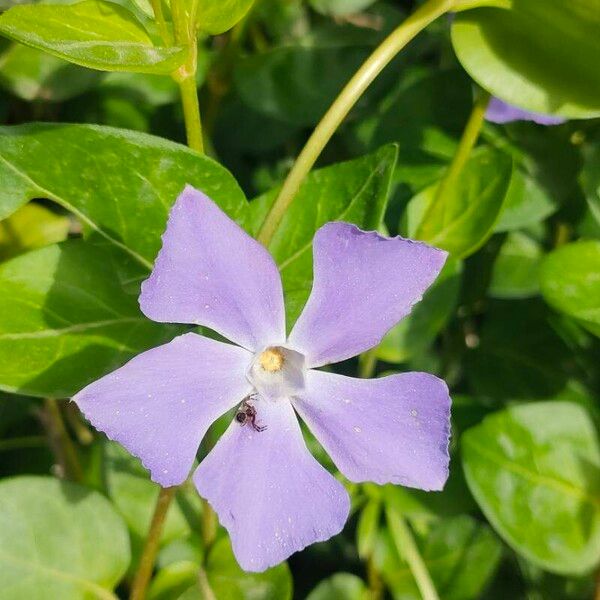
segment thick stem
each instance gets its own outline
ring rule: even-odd
[[[178,488],[176,486],[168,488],[161,488],[155,507],[153,516],[138,567],[131,590],[130,600],[144,600],[146,596],[146,591],[153,569],[167,512],[173,498]]]
[[[384,68],[417,34],[438,17],[452,9],[454,0],[429,0],[410,16],[381,43],[359,69],[341,92],[319,123],[301,152],[286,179],[278,196],[264,222],[257,238],[265,245],[269,244],[282,218],[304,179],[315,163],[318,157],[343,120],[367,88]]]
[[[421,594],[422,600],[439,600],[438,594],[422,557],[419,551],[409,527],[402,516],[393,508],[388,507],[386,511],[387,518],[397,550],[399,555],[405,559],[409,567]]]
[[[55,399],[47,398],[44,402],[44,409],[42,419],[47,431],[50,444],[54,451],[57,460],[66,478],[75,481],[82,481],[83,477],[83,472],[74,446],[65,426],[60,408]]]
[[[417,239],[428,239],[430,235],[429,226],[432,221],[429,217],[439,210],[440,205],[444,207],[445,200],[449,192],[456,184],[477,142],[484,122],[487,109],[490,99],[490,93],[481,90],[472,111],[464,130],[455,154],[448,168],[437,189],[434,197],[415,235]]]

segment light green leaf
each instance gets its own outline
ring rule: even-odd
[[[179,47],[166,48],[154,46],[148,33],[129,11],[118,5],[104,0],[86,0],[75,4],[30,4],[14,6],[0,16],[0,34],[78,65],[105,71],[127,71],[164,74],[169,74],[179,67],[184,57],[184,50]]]
[[[198,0],[198,15],[197,20],[199,29],[212,35],[220,34],[230,29],[243,18],[250,9],[255,0]]]
[[[0,128],[0,212],[0,218],[6,216],[33,198],[47,198],[56,202],[76,215],[89,229],[97,232],[112,244],[123,249],[149,269],[160,247],[160,237],[165,229],[168,213],[177,196],[188,182],[204,192],[235,220],[246,209],[246,201],[243,193],[230,173],[216,162],[185,147],[154,136],[93,125],[33,124]]]
[[[378,531],[381,512],[381,503],[377,500],[373,499],[368,501],[366,505],[361,509],[356,532],[357,547],[359,557],[364,560],[370,556],[373,550]]]
[[[358,577],[349,573],[340,572],[322,581],[306,596],[306,600],[368,600],[370,596],[366,584]]]
[[[457,15],[452,28],[452,41],[459,60],[470,75],[483,87],[502,100],[532,111],[563,116],[569,118],[590,118],[600,116],[600,72],[597,67],[600,60],[600,0],[510,0],[511,8],[476,8]]]
[[[279,266],[283,281],[286,300],[288,327],[293,325],[309,295],[312,284],[312,240],[317,229],[326,222],[339,220],[354,223],[363,229],[374,230],[379,228],[387,203],[391,177],[396,160],[397,150],[395,145],[388,145],[369,155],[312,172],[305,180],[286,213],[269,246],[271,252]],[[279,190],[275,189],[251,202],[245,226],[253,235],[257,233]]]
[[[63,241],[67,237],[70,225],[69,217],[57,214],[38,204],[31,203],[24,206],[8,218],[0,222],[0,260],[6,260],[25,251]]]
[[[558,310],[576,318],[592,332],[600,336],[600,241],[591,240],[577,242],[563,246],[548,255],[542,264],[540,275],[540,281],[542,294],[549,304]]]
[[[600,559],[600,447],[594,426],[586,411],[579,406],[568,402],[545,402],[515,406],[487,417],[481,424],[467,431],[461,438],[463,462],[469,487],[486,516],[505,541],[529,560],[549,571],[564,574],[581,574],[592,569]]]
[[[169,340],[178,332],[177,328],[157,324],[145,318],[139,310],[137,299],[141,268],[122,254],[74,240],[30,252],[0,265],[0,389],[36,396],[69,397],[88,383],[120,365],[135,354]]]
[[[503,244],[494,264],[489,291],[490,295],[497,298],[524,298],[536,295],[539,291],[539,268],[543,253],[539,244],[526,234],[519,232],[510,232]]]
[[[482,148],[472,153],[457,182],[449,191],[446,197],[431,207],[440,183],[428,187],[412,199],[407,209],[409,216],[409,237],[414,236],[435,246],[449,251],[455,258],[463,258],[475,252],[490,236],[503,207],[511,177],[513,168],[512,160],[505,154],[489,148]]]
[[[31,101],[60,102],[82,93],[92,87],[99,81],[101,74],[66,62],[49,54],[24,45],[15,43],[10,46],[0,57],[0,84],[11,92],[24,100]]]
[[[368,7],[376,1],[374,0],[309,0],[311,6],[318,12],[325,15],[341,16],[358,13]]]
[[[0,485],[0,585],[3,600],[16,600],[49,598],[64,600],[117,600],[111,591],[124,575],[130,560],[129,540],[125,525],[106,499],[98,493],[74,484],[47,477],[28,476],[4,480]]]

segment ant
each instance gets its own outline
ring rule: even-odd
[[[258,432],[261,432],[267,429],[267,425],[261,426],[256,423],[256,415],[257,417],[256,409],[248,402],[251,400],[256,398],[257,394],[249,394],[242,402],[235,416],[235,420],[243,427],[246,423],[250,423],[254,430]]]

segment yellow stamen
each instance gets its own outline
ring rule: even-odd
[[[259,363],[262,369],[268,372],[276,372],[282,369],[285,358],[281,350],[271,346],[262,352],[259,358]]]

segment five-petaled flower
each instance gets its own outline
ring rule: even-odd
[[[313,245],[314,285],[303,312],[287,337],[282,286],[277,266],[268,251],[245,232],[202,193],[188,186],[174,204],[152,274],[143,284],[139,303],[145,315],[158,322],[198,324],[213,329],[238,345],[229,344],[194,333],[185,333],[167,344],[142,353],[117,370],[84,388],[74,399],[91,423],[142,460],[154,481],[166,487],[180,484],[187,478],[203,435],[217,418],[236,406],[244,407],[192,476],[199,493],[211,503],[230,535],[236,557],[244,570],[261,571],[314,542],[325,540],[342,531],[351,505],[345,487],[315,460],[305,445],[296,413],[303,419],[345,477],[355,482],[393,483],[430,490],[441,490],[447,478],[450,400],[445,382],[427,373],[408,372],[370,380],[356,379],[316,369],[357,355],[376,345],[393,325],[405,316],[439,274],[447,253],[422,243],[365,232],[346,222],[327,223],[316,232]]]

